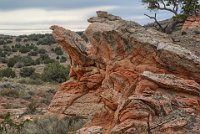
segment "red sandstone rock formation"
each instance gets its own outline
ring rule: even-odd
[[[188,18],[185,22],[182,28],[184,30],[194,28],[200,28],[200,12],[198,12],[197,15],[189,17]]]
[[[146,133],[150,134],[155,133],[157,134],[162,133],[200,133],[200,58],[193,54],[189,51],[175,44],[167,35],[154,30],[146,29],[139,25],[133,22],[124,20],[119,17],[103,12],[99,11],[95,17],[89,19],[90,24],[85,32],[87,38],[87,42],[74,32],[67,30],[58,26],[52,26],[53,34],[55,39],[65,50],[71,58],[71,63],[70,80],[61,85],[49,107],[49,112],[63,114],[69,116],[77,116],[92,119],[84,127],[77,132],[81,134],[131,134]]]

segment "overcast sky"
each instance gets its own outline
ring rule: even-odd
[[[85,29],[88,25],[87,20],[90,17],[95,16],[95,11],[100,10],[107,11],[115,15],[121,16],[122,18],[135,21],[141,24],[145,24],[152,21],[143,14],[146,13],[151,14],[145,7],[141,2],[141,0],[0,0],[0,34],[6,34],[15,35],[24,34],[39,33],[43,33],[50,32],[49,27],[55,24],[60,25],[75,31],[81,31]],[[164,19],[169,17],[171,15],[163,12],[158,15],[159,19]]]

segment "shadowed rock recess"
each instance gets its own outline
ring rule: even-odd
[[[89,118],[90,120],[83,128],[77,131],[77,134],[140,134],[180,133],[200,133],[200,58],[190,52],[190,51],[175,44],[167,35],[151,29],[146,29],[134,22],[124,20],[119,17],[112,15],[102,11],[98,11],[97,16],[89,19],[90,24],[84,33],[84,39],[76,33],[58,26],[52,26],[53,34],[55,39],[64,49],[69,55],[71,59],[71,63],[70,80],[62,84],[53,99],[49,107],[49,113],[63,114],[67,116],[76,116],[84,118]]]

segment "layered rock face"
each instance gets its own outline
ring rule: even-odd
[[[77,132],[81,134],[135,134],[142,133],[146,134],[157,133],[155,134],[164,133],[200,133],[200,58],[189,51],[175,44],[167,35],[151,29],[147,30],[138,24],[134,22],[124,20],[119,17],[111,15],[106,12],[98,11],[97,16],[89,19],[90,24],[84,33],[84,38],[71,31],[58,26],[52,26],[53,34],[55,39],[65,50],[69,55],[71,59],[71,63],[70,80],[61,85],[49,107],[49,112],[63,114],[67,116],[77,116],[91,119],[84,127]]]
[[[182,29],[184,30],[189,29],[196,28],[200,28],[200,12],[198,12],[196,16],[192,16],[187,19],[184,24]]]

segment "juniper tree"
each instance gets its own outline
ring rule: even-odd
[[[154,16],[150,16],[146,14],[145,15],[151,19],[154,19],[155,22],[161,31],[168,33],[172,32],[172,31],[176,26],[176,25],[185,21],[187,17],[191,15],[195,15],[200,8],[199,0],[142,0],[142,3],[148,6],[146,7],[151,11],[155,11]],[[165,26],[163,26],[158,22],[157,17],[157,12],[156,11],[161,10],[169,12],[173,14],[173,18],[171,22]]]

